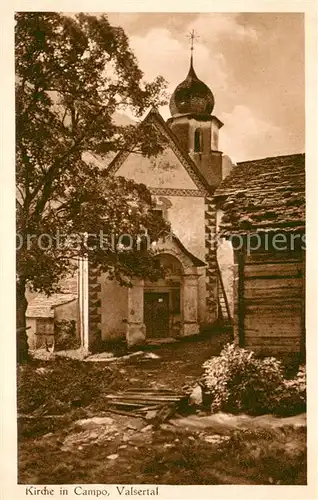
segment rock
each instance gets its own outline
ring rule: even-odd
[[[129,359],[138,357],[143,356],[144,352],[142,351],[135,351],[137,352],[133,352],[129,354],[125,355],[120,358],[119,359],[124,361]]]
[[[148,359],[160,359],[160,356],[155,354],[151,352],[146,352],[144,355],[145,358]]]
[[[202,405],[203,399],[203,395],[201,386],[198,383],[193,389],[189,397],[189,401],[190,405],[197,406],[198,406]]]
[[[53,432],[48,432],[50,433],[47,433],[41,437],[44,439],[51,437],[54,435]]]
[[[40,367],[35,370],[37,374],[42,374],[40,375],[46,374],[52,372],[52,370],[45,367]]]
[[[146,413],[145,418],[146,420],[150,420],[154,419],[157,415],[157,410],[151,410]]]
[[[160,424],[160,429],[164,430],[169,431],[175,432],[176,431],[176,427],[172,425],[164,423]]]
[[[128,423],[127,426],[128,429],[137,430],[138,428],[135,424],[131,423]]]
[[[75,447],[78,448],[78,446],[88,446],[95,443],[102,444],[102,443],[112,441],[114,438],[114,430],[113,425],[105,428],[101,427],[97,430],[86,430],[81,432],[77,432],[69,434],[64,440],[61,447],[62,451],[67,451],[71,450]]]
[[[151,444],[152,440],[152,434],[144,433],[140,433],[134,435],[129,438],[129,445],[134,446],[143,446],[146,444]]]
[[[32,357],[35,359],[44,360],[46,361],[50,360],[51,361],[56,359],[56,353],[50,352],[45,349],[40,349],[37,349],[31,352]]]
[[[230,437],[228,436],[223,436],[219,434],[215,434],[213,435],[208,435],[203,438],[205,442],[212,444],[219,444],[230,439]]]
[[[166,344],[170,344],[177,343],[179,340],[176,338],[162,338],[157,340],[155,339],[150,339],[146,341],[147,345],[154,346],[158,346]]]
[[[144,433],[145,432],[147,432],[153,429],[153,426],[152,425],[148,425],[146,426],[140,431]]]
[[[86,357],[85,361],[100,362],[110,362],[118,360],[119,358],[115,357],[113,353],[109,352],[101,352],[103,353],[94,354],[87,357]]]
[[[96,440],[98,437],[98,432],[94,431],[91,431],[90,434],[90,439]]]
[[[57,351],[56,350],[55,355],[58,357],[62,357],[70,359],[78,360],[82,361],[90,355],[89,351],[85,348],[81,347],[82,348]]]
[[[112,425],[114,421],[112,418],[108,417],[91,417],[93,418],[82,419],[75,422],[75,425],[77,425],[83,428],[88,429],[94,429],[97,427],[102,426],[100,425],[107,426]]]
[[[253,430],[263,428],[279,428],[287,426],[300,427],[306,427],[306,414],[301,414],[290,417],[276,417],[272,415],[263,415],[256,417],[244,414],[233,415],[221,412],[206,416],[200,417],[196,415],[191,415],[187,417],[177,418],[170,420],[170,423],[177,427],[190,430],[200,431],[209,428],[214,430],[214,434],[225,434],[237,429],[251,429]]]
[[[111,460],[115,460],[120,456],[117,454],[112,454],[108,456],[107,455],[107,459]]]
[[[129,429],[135,430],[139,430],[143,427],[144,423],[142,420],[137,420],[134,422],[128,422],[127,427]]]
[[[116,438],[116,433],[118,430],[114,423],[114,420],[108,417],[94,417],[92,418],[79,420],[74,423],[74,431],[69,434],[64,440],[62,444],[62,451],[68,451],[75,447],[83,446],[87,446],[93,443],[102,443],[111,441]]]

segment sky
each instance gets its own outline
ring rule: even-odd
[[[214,94],[216,104],[213,112],[225,125],[220,131],[219,148],[234,161],[242,161],[265,157],[305,152],[305,124],[304,25],[303,14],[297,13],[108,13],[111,24],[122,26],[129,38],[130,44],[137,58],[146,80],[151,80],[161,74],[168,82],[169,95],[186,76],[189,68],[190,48],[189,33],[193,28],[199,37],[194,43],[194,67],[198,77],[208,85]],[[166,120],[170,115],[169,109],[166,105],[159,110]]]

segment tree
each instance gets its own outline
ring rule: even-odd
[[[137,235],[146,233],[154,241],[169,229],[165,222],[156,218],[152,211],[151,195],[146,187],[119,177],[111,177],[93,161],[94,157],[107,158],[114,152],[133,149],[137,153],[149,156],[156,155],[163,147],[162,139],[147,120],[137,126],[120,126],[114,119],[115,111],[129,107],[138,118],[150,106],[157,106],[164,103],[165,81],[160,76],[151,83],[143,83],[143,75],[129,46],[127,37],[122,29],[110,25],[105,14],[98,17],[81,13],[75,16],[67,16],[56,13],[23,12],[16,15],[15,47],[16,63],[16,176],[17,198],[17,299],[18,361],[28,359],[25,315],[27,307],[26,288],[50,294],[59,290],[60,280],[68,274],[76,258],[84,256],[123,285],[130,285],[130,278],[135,275],[156,279],[162,271],[156,266],[150,246],[140,245]],[[123,233],[133,236],[133,243],[128,246],[121,237]]]

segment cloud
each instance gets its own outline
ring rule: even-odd
[[[245,25],[239,22],[239,18],[240,14],[234,13],[230,13],[226,14],[222,13],[214,13],[212,14],[201,14],[189,25],[188,30],[193,29],[197,32],[201,39],[213,44],[221,39],[227,38],[245,41],[247,40],[256,41],[257,39],[257,33],[255,29],[250,26]]]
[[[220,93],[228,92],[228,77],[231,71],[221,50],[222,44],[219,42],[227,38],[236,42],[250,40],[254,42],[257,38],[257,33],[252,27],[239,22],[239,14],[232,14],[215,13],[211,14],[200,14],[190,21],[185,17],[185,24],[177,29],[169,29],[161,26],[153,27],[144,35],[134,35],[130,37],[130,44],[139,62],[140,67],[144,71],[146,79],[150,80],[161,74],[169,81],[168,91],[170,95],[179,83],[185,79],[188,70],[190,53],[188,40],[185,35],[193,29],[198,33],[199,37],[195,42],[194,65],[199,78],[207,84],[212,90],[217,89]],[[168,105],[160,110],[165,119],[170,116]]]
[[[195,42],[194,65],[198,77],[208,85],[214,94],[216,102],[214,113],[225,123],[220,132],[220,149],[237,161],[249,160],[269,156],[297,153],[304,149],[303,126],[303,80],[298,76],[303,74],[302,49],[303,25],[293,16],[286,13],[277,18],[277,14],[263,13],[242,14],[238,13],[182,13],[173,15],[167,14],[158,15],[140,14],[140,18],[134,20],[127,14],[124,27],[128,26],[130,44],[145,75],[145,80],[151,80],[160,74],[169,82],[168,91],[170,95],[179,83],[186,77],[189,66],[189,40],[185,37],[193,28],[199,37]],[[171,116],[167,105],[159,110],[165,119]]]
[[[153,28],[144,36],[130,36],[130,44],[138,60],[140,67],[145,72],[145,79],[151,80],[160,74],[168,80],[168,93],[171,94],[179,83],[184,80],[187,74],[189,67],[190,54],[189,47],[186,47],[186,39],[183,43],[166,28]],[[220,87],[226,88],[227,76],[225,59],[223,55],[216,51],[212,54],[204,43],[197,43],[195,50],[195,67],[199,78],[204,81],[207,85],[216,85]],[[164,118],[168,118],[170,114],[167,106],[160,110]]]
[[[270,122],[264,120],[256,115],[248,106],[236,105],[230,113],[222,113],[220,117],[224,123],[224,127],[220,131],[220,149],[226,154],[230,156],[233,161],[240,161],[256,159],[268,156],[268,152],[273,155],[289,154],[288,145],[288,139],[284,130]]]

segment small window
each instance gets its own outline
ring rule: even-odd
[[[202,133],[201,129],[197,129],[195,130],[194,141],[194,151],[197,152],[202,152]]]

